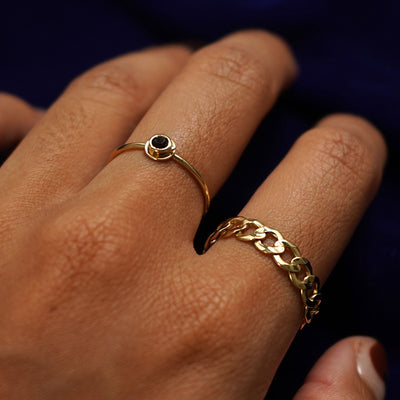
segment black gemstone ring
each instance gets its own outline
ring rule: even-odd
[[[134,142],[123,145],[116,149],[111,155],[109,159],[109,162],[123,152],[138,149],[144,149],[147,156],[156,161],[163,161],[171,159],[175,161],[189,171],[199,184],[204,196],[204,214],[208,211],[210,200],[209,190],[204,180],[198,171],[188,162],[176,153],[176,146],[173,140],[166,135],[160,134],[152,136],[146,143],[138,142]]]

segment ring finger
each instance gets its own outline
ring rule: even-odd
[[[298,246],[302,255],[311,261],[316,276],[325,281],[349,240],[355,228],[373,197],[381,179],[386,153],[384,141],[376,128],[361,118],[348,115],[334,115],[324,119],[317,126],[300,137],[288,154],[252,197],[241,213],[245,217],[259,221],[271,228],[278,229],[284,238]],[[300,290],[290,283],[288,272],[278,267],[272,254],[265,254],[252,243],[240,242],[233,236],[225,240],[221,240],[204,256],[208,260],[202,262],[203,268],[196,268],[204,276],[211,276],[205,282],[228,281],[219,296],[231,300],[207,323],[211,330],[217,324],[220,330],[220,337],[230,336],[243,345],[232,346],[238,349],[237,356],[244,359],[236,365],[246,365],[244,360],[253,359],[255,368],[253,372],[236,370],[234,380],[247,374],[249,379],[247,389],[258,388],[265,390],[265,382],[270,382],[277,367],[304,317],[304,305],[301,300]],[[269,245],[267,237],[260,240],[264,246],[278,246],[274,239]],[[293,253],[285,262],[294,262]],[[208,286],[210,292],[215,283]],[[339,286],[337,296],[341,295]]]

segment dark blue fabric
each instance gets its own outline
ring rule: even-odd
[[[397,307],[398,285],[397,267],[400,257],[399,172],[400,128],[399,108],[400,78],[400,58],[398,54],[400,3],[388,0],[374,1],[314,0],[310,1],[282,0],[208,0],[193,2],[185,0],[108,1],[34,1],[22,0],[11,2],[3,1],[0,6],[0,90],[14,93],[41,107],[46,107],[54,100],[73,77],[95,64],[116,55],[152,44],[176,41],[211,41],[229,32],[246,27],[260,27],[280,33],[291,45],[300,64],[301,75],[291,89],[285,94],[257,132],[232,176],[214,201],[210,214],[203,222],[197,238],[197,243],[222,219],[238,213],[250,194],[285,153],[295,138],[327,113],[341,111],[357,113],[370,119],[384,132],[389,148],[389,159],[381,190],[367,213],[334,273],[324,288],[324,301],[322,311],[313,324],[297,336],[274,381],[268,399],[289,399],[317,357],[333,342],[351,334],[373,335],[383,342],[389,354],[388,400],[400,398],[400,355],[396,322],[400,320]],[[260,158],[259,147],[264,146],[266,134],[270,139],[268,158]],[[259,166],[260,176],[246,174],[254,165]],[[237,187],[241,188],[242,195],[237,196]]]

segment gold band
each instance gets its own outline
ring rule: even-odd
[[[204,213],[207,213],[210,203],[210,197],[209,190],[204,180],[198,171],[189,163],[175,152],[176,150],[176,145],[168,136],[159,134],[153,136],[146,143],[134,142],[123,145],[113,151],[109,159],[109,162],[123,152],[140,149],[144,149],[147,156],[156,161],[163,161],[172,159],[185,168],[197,181],[202,191],[204,199]]]
[[[299,250],[296,245],[284,239],[282,235],[275,229],[269,228],[257,220],[244,218],[239,216],[227,220],[220,224],[217,228],[208,238],[205,244],[203,253],[205,252],[220,238],[225,238],[234,237],[239,240],[247,242],[252,242],[256,249],[267,255],[272,255],[276,265],[287,271],[290,279],[294,286],[300,290],[301,297],[305,308],[305,317],[301,328],[310,323],[313,317],[318,314],[321,301],[320,285],[318,277],[313,275],[311,264],[306,258],[302,257]],[[289,248],[293,256],[290,262],[286,262],[282,257],[286,252]],[[267,239],[272,239],[270,244],[265,243]]]

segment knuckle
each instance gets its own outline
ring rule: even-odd
[[[96,214],[89,212],[72,210],[61,215],[45,224],[41,230],[40,238],[41,244],[41,248],[45,249],[47,261],[46,263],[50,263],[65,274],[69,275],[80,274],[85,272],[98,273],[107,266],[107,265],[118,253],[120,238],[113,224],[112,219],[108,218],[106,209],[102,214]]]
[[[74,143],[71,139],[76,133],[85,129],[85,127],[90,126],[93,121],[90,112],[89,114],[81,102],[77,101],[70,105],[70,107],[57,107],[52,110],[53,114],[52,123],[42,130],[42,134],[36,136],[40,146],[51,146],[51,151],[48,156],[57,159],[65,152],[65,146],[71,147]]]
[[[223,85],[229,84],[253,93],[259,92],[261,87],[269,86],[271,84],[268,73],[268,67],[262,59],[252,52],[242,46],[224,43],[220,43],[219,45],[210,47],[200,51],[193,56],[193,62],[197,70],[215,78]]]
[[[248,310],[251,300],[250,290],[245,291],[243,281],[226,282],[226,277],[210,276],[199,274],[196,279],[179,277],[179,281],[183,284],[182,289],[177,291],[181,294],[175,298],[175,304],[168,309],[173,310],[174,320],[174,332],[178,332],[177,339],[183,347],[185,355],[190,348],[191,356],[195,357],[199,355],[209,354],[210,356],[223,357],[231,353],[233,346],[242,345],[248,333],[246,329],[251,329],[248,317]]]
[[[125,66],[114,61],[93,68],[77,78],[70,84],[69,89],[74,88],[83,89],[87,97],[95,102],[111,106],[117,102],[122,102],[128,106],[137,105],[142,99],[144,95],[143,86],[137,74],[131,69],[127,69]]]
[[[311,148],[315,155],[316,160],[322,168],[322,173],[329,174],[336,179],[339,174],[342,177],[340,181],[346,183],[350,180],[354,185],[354,180],[360,184],[370,181],[371,176],[375,176],[378,170],[376,167],[376,157],[371,147],[363,137],[352,132],[352,131],[340,128],[320,127],[308,132],[308,139],[311,140]]]
[[[90,113],[83,103],[78,100],[70,103],[67,107],[54,107],[50,112],[52,117],[41,128],[40,133],[35,138],[35,146],[38,148],[46,148],[47,152],[43,156],[44,160],[53,164],[53,168],[58,168],[59,160],[65,156],[65,148],[73,148],[78,145],[76,142],[76,136],[77,132],[85,132],[88,126],[92,125],[95,119],[94,112]],[[62,169],[59,173],[63,174]]]

